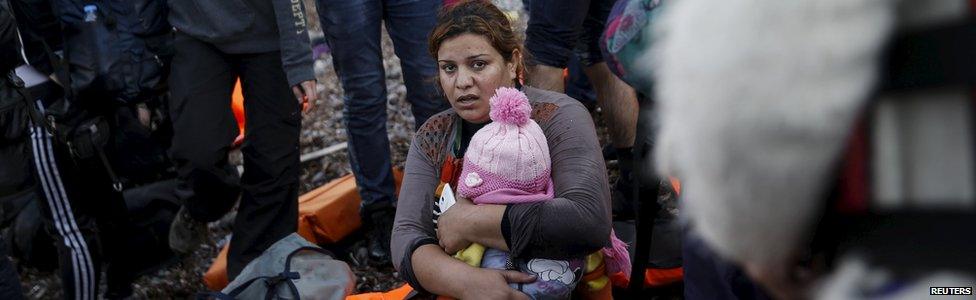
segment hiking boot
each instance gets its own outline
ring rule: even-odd
[[[375,267],[390,266],[391,262],[390,245],[393,222],[395,211],[391,209],[383,209],[369,213],[368,221],[371,223],[367,237],[368,261],[371,266]]]
[[[191,253],[201,246],[207,239],[207,230],[206,223],[193,219],[186,207],[182,206],[173,221],[170,228],[169,235],[169,246],[173,252],[181,255],[185,255]]]

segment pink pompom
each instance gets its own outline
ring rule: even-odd
[[[606,247],[602,249],[602,253],[604,254],[606,267],[609,274],[623,273],[629,281],[632,269],[629,253],[627,249],[627,244],[619,239],[613,230],[611,230],[611,247]]]
[[[490,118],[496,122],[518,125],[520,126],[528,122],[531,112],[531,107],[525,94],[514,88],[503,87],[496,90],[495,95],[489,100],[490,108]]]

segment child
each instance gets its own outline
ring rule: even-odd
[[[493,122],[485,126],[474,134],[464,157],[463,166],[458,183],[458,192],[460,196],[470,199],[476,204],[511,204],[547,201],[554,197],[553,181],[550,175],[551,167],[548,143],[542,130],[536,122],[530,119],[531,107],[525,95],[515,88],[498,88],[490,101],[490,117]],[[585,272],[584,268],[585,262],[583,257],[564,261],[535,258],[512,258],[505,252],[495,249],[487,249],[475,243],[455,256],[471,265],[487,268],[516,270],[536,275],[539,280],[530,284],[521,284],[513,287],[536,299],[568,299]],[[602,250],[610,274],[621,272],[629,274],[630,261],[625,244],[611,234],[613,246]],[[441,207],[442,212],[448,208]]]

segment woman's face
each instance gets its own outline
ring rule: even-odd
[[[489,121],[489,100],[499,87],[512,87],[516,76],[516,66],[514,62],[506,62],[499,52],[493,47],[484,36],[467,33],[443,41],[437,53],[440,85],[451,105],[461,118],[471,123],[483,123]],[[516,52],[512,55],[513,61],[517,61],[520,54]]]

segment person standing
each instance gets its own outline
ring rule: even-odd
[[[525,48],[529,54],[526,71],[526,85],[538,88],[562,93],[566,91],[566,84],[563,75],[563,70],[570,61],[571,56],[575,56],[596,93],[597,105],[601,108],[618,161],[621,175],[614,188],[614,202],[628,205],[634,201],[632,193],[634,183],[633,170],[633,150],[637,125],[638,100],[635,90],[611,72],[600,49],[600,40],[606,25],[607,19],[616,0],[531,0],[526,2],[530,16],[526,33]]]
[[[297,230],[297,202],[299,187],[299,137],[303,104],[307,110],[316,99],[312,52],[309,43],[304,8],[299,0],[170,0],[168,21],[177,29],[174,43],[175,53],[170,80],[170,112],[175,130],[171,153],[178,170],[179,187],[177,193],[184,203],[171,228],[170,246],[179,253],[190,253],[206,240],[206,222],[215,221],[230,210],[240,195],[240,203],[228,254],[228,278],[233,279],[253,259],[278,240]],[[245,100],[246,134],[242,149],[245,171],[240,177],[227,160],[229,149],[238,132],[229,102],[236,78],[240,78]]]
[[[319,17],[334,59],[333,63],[345,93],[344,121],[348,131],[350,164],[357,183],[362,201],[361,213],[368,230],[369,261],[374,265],[386,265],[390,263],[389,244],[395,207],[395,188],[391,168],[391,157],[386,127],[387,115],[386,111],[387,95],[380,38],[381,28],[384,23],[400,60],[407,92],[406,99],[411,105],[415,121],[415,131],[431,116],[448,108],[448,104],[441,99],[433,79],[437,74],[436,63],[427,54],[427,39],[436,22],[436,14],[443,4],[441,0],[317,0]]]
[[[90,50],[95,47],[85,39],[76,38],[84,32],[69,17],[82,14],[82,6],[74,2],[20,1],[9,2],[16,19],[23,47],[21,64],[14,70],[17,84],[24,89],[25,107],[34,122],[19,132],[28,134],[30,153],[18,157],[31,164],[28,174],[34,175],[45,229],[52,233],[57,249],[63,299],[121,299],[131,296],[134,276],[131,263],[137,256],[125,240],[133,227],[121,192],[128,184],[120,180],[120,153],[133,152],[121,138],[122,130],[119,116],[135,114],[137,103],[143,103],[156,95],[152,92],[129,98],[133,105],[123,104],[119,94],[85,84],[79,84],[76,70],[94,67],[92,63],[81,58],[94,54]],[[143,28],[145,38],[165,36],[168,26]],[[150,72],[135,72],[141,77],[139,83],[155,78]],[[132,15],[120,14],[117,20],[131,19]],[[104,24],[92,21],[88,30]],[[103,81],[105,74],[96,74],[88,79],[96,77]],[[106,62],[118,57],[101,56]],[[120,22],[116,28],[125,28],[126,23]],[[98,294],[104,281],[104,294]],[[122,47],[140,44],[133,42]],[[101,31],[113,34],[119,31]]]

